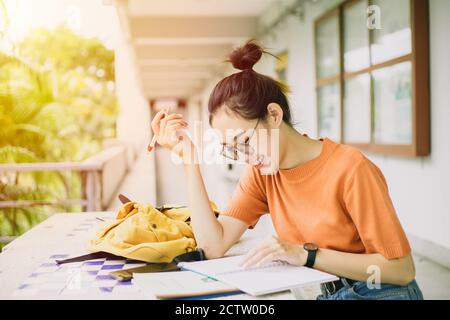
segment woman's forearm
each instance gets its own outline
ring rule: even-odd
[[[201,174],[200,168],[198,164],[193,162],[184,164],[185,175],[187,180],[188,196],[188,206],[191,212],[191,223],[196,239],[198,246],[202,248],[207,256],[213,256],[224,250],[220,246],[222,242],[223,234],[223,230],[222,226],[217,220],[210,204],[206,189]]]
[[[348,278],[360,281],[367,281],[371,276],[370,280],[376,281],[378,280],[382,283],[388,283],[392,284],[405,285],[413,280],[415,276],[414,264],[410,255],[401,258],[389,260],[380,254],[360,254],[348,253],[327,249],[319,249],[314,268]]]
[[[157,142],[161,145],[180,157],[183,161],[187,180],[188,198],[188,206],[191,212],[191,224],[196,239],[197,245],[205,250],[206,255],[214,256],[223,251],[221,247],[223,236],[223,227],[217,220],[211,207],[201,174],[197,159],[197,152],[188,132],[185,129],[188,125],[181,114],[167,114],[167,111],[162,110],[157,113],[152,121],[152,127],[153,131],[157,136]]]

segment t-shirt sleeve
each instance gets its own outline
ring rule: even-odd
[[[225,210],[220,214],[222,215],[234,217],[244,222],[249,225],[249,229],[253,229],[260,217],[264,214],[268,213],[268,208],[263,179],[252,166],[248,166],[244,171],[234,192],[232,197]]]
[[[380,169],[367,158],[363,158],[356,167],[347,184],[344,191],[344,198],[345,204],[350,215],[357,228],[359,235],[368,253],[379,253],[388,259],[400,258],[409,254],[411,250],[405,233],[398,218],[388,191],[388,187],[385,178]]]

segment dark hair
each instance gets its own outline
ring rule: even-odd
[[[231,75],[221,80],[214,88],[209,98],[208,107],[210,125],[215,114],[224,104],[232,111],[244,118],[249,120],[256,119],[265,119],[267,115],[267,106],[270,102],[279,104],[283,111],[283,121],[292,127],[291,113],[286,95],[289,91],[288,86],[272,78],[254,71],[253,67],[260,59],[263,53],[269,54],[278,59],[276,56],[264,50],[252,39],[247,42],[244,46],[237,48],[228,56],[227,62],[231,62],[234,67],[243,71]]]

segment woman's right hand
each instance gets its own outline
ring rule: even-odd
[[[183,119],[183,115],[175,113],[167,114],[164,110],[160,110],[154,117],[151,123],[151,125],[154,135],[156,135],[156,139],[158,144],[174,152],[181,157],[183,157],[183,152],[187,150],[186,148],[192,148],[192,143],[188,135],[179,129],[185,129],[189,124]]]

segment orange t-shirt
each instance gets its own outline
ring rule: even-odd
[[[259,171],[251,166],[244,172],[228,206],[221,214],[236,218],[248,224],[252,229],[262,215],[270,212],[271,218],[279,239],[287,242],[298,243],[312,242],[323,248],[352,253],[379,253],[388,259],[398,258],[409,254],[411,249],[397,216],[388,191],[387,183],[380,169],[368,159],[356,148],[324,138],[321,153],[318,157],[290,169],[282,169],[272,175],[261,175]]]

